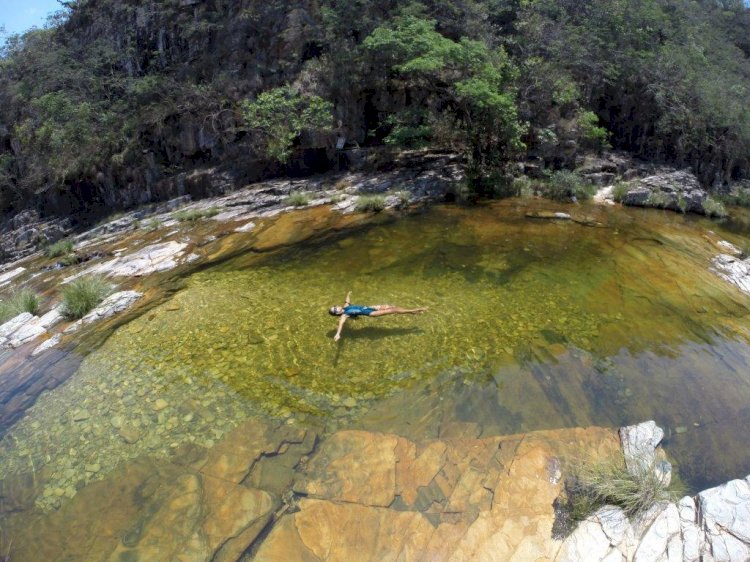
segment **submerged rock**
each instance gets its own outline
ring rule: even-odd
[[[45,351],[54,347],[60,343],[62,339],[62,334],[56,334],[35,348],[32,352],[32,356],[38,355]]]
[[[135,291],[122,291],[114,293],[106,298],[101,304],[81,319],[84,325],[107,318],[123,311],[130,307],[137,300],[143,295]]]

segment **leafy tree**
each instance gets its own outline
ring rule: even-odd
[[[241,107],[247,126],[253,130],[257,139],[256,143],[261,153],[281,162],[287,161],[291,155],[294,142],[304,131],[319,132],[329,131],[333,128],[332,107],[331,103],[317,96],[304,96],[295,92],[289,87],[279,87],[261,94],[254,100],[245,100]]]
[[[518,119],[512,83],[516,70],[503,49],[491,49],[483,42],[465,38],[455,41],[436,31],[436,21],[425,19],[416,15],[408,14],[397,17],[388,25],[376,28],[363,44],[396,87],[403,88],[405,98],[411,102],[386,122],[393,127],[385,142],[422,143],[441,143],[457,141],[464,145],[473,168],[478,175],[487,169],[499,167],[522,148],[521,137],[523,128]],[[437,133],[448,129],[440,126],[446,118],[459,127],[454,129],[452,138],[441,138]]]

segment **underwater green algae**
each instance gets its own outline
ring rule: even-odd
[[[207,381],[219,379],[272,414],[283,415],[293,412],[323,414],[341,406],[351,408],[362,400],[380,398],[398,389],[454,368],[481,375],[496,364],[520,357],[533,342],[544,341],[590,347],[604,318],[588,313],[569,295],[557,293],[554,277],[523,274],[533,263],[546,258],[525,247],[483,247],[471,244],[471,234],[452,227],[439,227],[422,220],[375,228],[355,238],[345,238],[330,246],[288,251],[237,271],[230,264],[193,275],[185,288],[167,303],[116,333],[107,345],[112,368],[147,372],[166,377],[189,377]],[[338,320],[326,314],[329,306],[341,303],[348,288],[352,288],[354,303],[430,307],[426,314],[350,319],[338,344],[331,340]]]
[[[439,207],[396,220],[381,215],[375,224],[338,224],[335,216],[303,211],[278,218],[261,241],[227,240],[228,254],[253,244],[255,249],[203,268],[179,281],[164,277],[165,300],[139,317],[97,337],[106,341],[86,358],[77,373],[53,392],[45,393],[0,443],[0,476],[43,466],[49,480],[36,503],[41,509],[53,509],[87,483],[101,478],[121,462],[146,454],[164,457],[186,444],[210,447],[227,431],[249,417],[278,417],[286,424],[325,425],[325,432],[350,427],[402,434],[417,440],[446,435],[496,435],[548,428],[590,425],[617,426],[653,418],[668,431],[667,446],[696,490],[735,476],[747,466],[750,442],[746,431],[750,398],[749,298],[708,270],[719,236],[741,244],[740,235],[711,223],[674,214],[599,208],[578,209],[594,216],[595,228],[568,221],[530,219],[525,215],[534,202],[510,201],[475,208]],[[340,343],[332,340],[338,319],[327,315],[329,306],[341,303],[350,288],[355,303],[430,307],[425,314],[349,320]]]
[[[190,380],[207,386],[218,380],[272,415],[339,413],[441,374],[454,372],[465,378],[485,377],[504,364],[551,360],[569,347],[604,355],[625,346],[656,345],[664,338],[675,343],[695,329],[691,303],[678,288],[679,259],[671,272],[662,242],[641,235],[630,241],[614,227],[595,229],[574,224],[503,218],[491,207],[471,210],[444,208],[394,223],[374,226],[323,244],[310,244],[265,256],[248,255],[193,275],[171,300],[115,333],[105,347],[110,366],[122,372],[135,371],[172,380]],[[326,314],[329,306],[342,303],[347,290],[352,288],[354,303],[430,307],[426,314],[350,319],[338,344],[331,340],[338,320]],[[666,266],[659,270],[652,265],[658,259]],[[633,334],[622,337],[623,325]]]

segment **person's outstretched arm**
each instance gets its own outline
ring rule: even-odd
[[[345,299],[345,306],[349,306],[351,303],[350,304],[351,291],[349,291]]]
[[[337,331],[334,337],[334,341],[339,341],[343,327],[348,317],[347,315],[342,315],[339,322]]]

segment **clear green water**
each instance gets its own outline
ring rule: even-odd
[[[193,274],[171,299],[114,332],[70,382],[41,400],[4,440],[0,452],[11,467],[31,461],[49,465],[60,491],[75,483],[80,458],[103,465],[100,473],[137,454],[166,452],[187,440],[210,446],[235,421],[251,415],[278,416],[292,423],[327,423],[329,428],[354,427],[396,432],[416,438],[456,434],[488,435],[567,426],[628,424],[653,418],[667,429],[667,445],[683,476],[694,489],[747,474],[750,464],[750,352],[749,298],[707,270],[722,226],[669,213],[585,208],[603,227],[525,218],[527,203],[510,201],[478,208],[445,207],[261,255],[251,252]],[[427,314],[349,320],[340,343],[332,341],[338,319],[327,315],[329,306],[341,303],[350,288],[355,303],[429,307]],[[53,425],[67,412],[85,407],[90,419]],[[126,445],[117,436],[123,424],[140,432],[136,445]],[[744,234],[724,232],[731,241],[742,244]],[[162,409],[155,405],[160,396],[169,404]],[[79,478],[98,478],[90,470]]]

